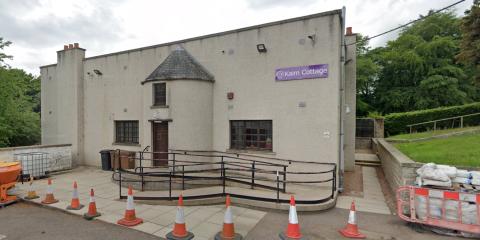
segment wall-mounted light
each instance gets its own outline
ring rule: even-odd
[[[228,92],[227,94],[227,98],[228,100],[232,100],[234,97],[234,93],[232,92]]]
[[[99,70],[97,69],[94,69],[93,72],[98,75],[100,76],[104,74]]]
[[[314,34],[306,36],[314,43],[315,43],[316,39],[316,34]]]
[[[257,50],[259,53],[263,53],[267,52],[267,50],[265,44],[258,44],[256,45],[257,49]]]

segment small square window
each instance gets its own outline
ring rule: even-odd
[[[115,121],[115,142],[118,143],[137,144],[139,143],[138,128],[138,121]]]

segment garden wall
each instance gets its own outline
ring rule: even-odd
[[[60,145],[39,145],[16,147],[4,148],[0,148],[0,161],[10,162],[15,160],[15,154],[32,153],[46,153],[48,168],[49,166],[49,171],[56,171],[70,169],[75,165],[72,161],[72,157],[71,144],[62,144]]]
[[[387,181],[394,193],[399,186],[410,185],[414,184],[416,176],[416,170],[424,164],[415,162],[399,151],[399,150],[382,138],[377,138],[372,140],[372,149],[378,156],[381,162],[384,173]]]

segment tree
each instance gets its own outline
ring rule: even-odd
[[[13,57],[11,56],[6,54],[0,51],[0,67],[4,65],[4,60],[6,59],[10,59]],[[9,41],[4,41],[2,37],[0,37],[0,50],[2,50],[6,47],[7,47],[12,43]]]
[[[357,34],[356,44],[357,60],[357,115],[366,116],[369,112],[373,110],[373,106],[375,99],[374,91],[375,89],[377,76],[379,68],[370,55],[370,47],[368,47],[368,36],[362,36],[361,34]]]
[[[480,86],[480,0],[475,0],[470,10],[465,11],[465,17],[461,21],[461,25],[462,37],[460,47],[460,52],[457,56],[457,59],[462,63],[471,68],[471,70],[475,76],[475,83]]]
[[[39,143],[40,137],[40,97],[40,83],[39,78],[27,73],[20,69],[14,69],[1,64],[0,69],[0,147],[30,145]],[[3,60],[12,57],[0,52],[0,62],[4,64]],[[4,42],[0,37],[0,49],[2,49],[10,44],[10,42]]]
[[[468,103],[478,98],[478,88],[473,85],[471,80],[471,72],[463,64],[457,63],[455,57],[460,51],[461,32],[459,28],[460,20],[452,12],[436,13],[430,12],[428,17],[416,22],[410,26],[403,29],[398,38],[388,42],[386,46],[373,49],[363,46],[357,50],[359,56],[357,60],[357,87],[359,98],[358,104],[361,108],[365,108],[369,111],[377,111],[383,113],[400,112]],[[365,111],[357,111],[361,114],[366,115]]]

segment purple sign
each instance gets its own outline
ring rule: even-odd
[[[275,81],[297,80],[301,79],[324,78],[328,78],[328,64],[319,64],[315,65],[303,66],[283,68],[276,69],[275,74]]]

